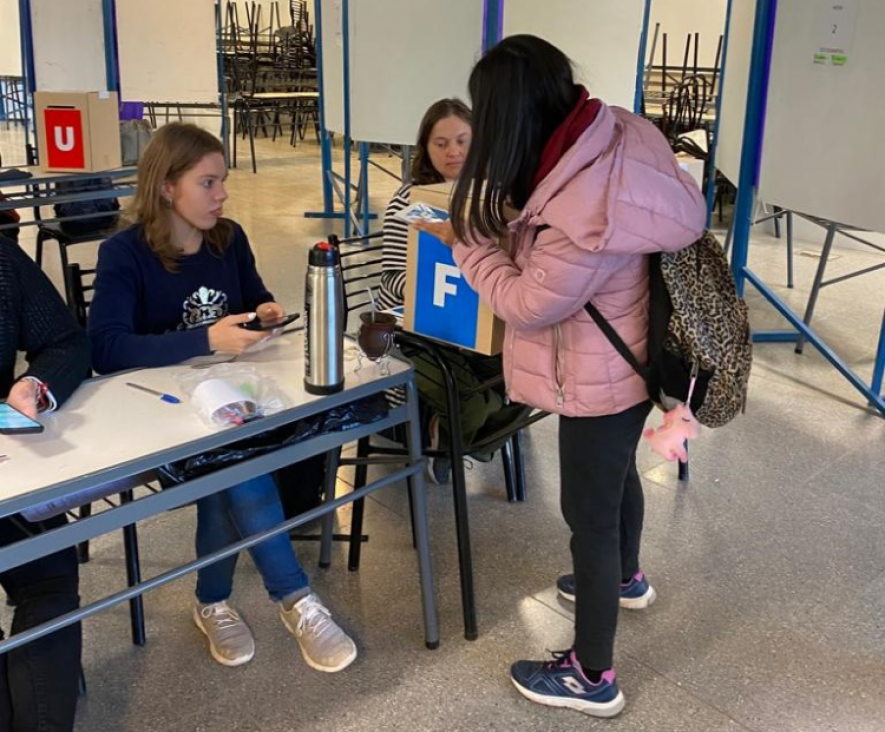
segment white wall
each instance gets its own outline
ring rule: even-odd
[[[0,75],[11,76],[20,76],[22,72],[21,63],[20,30],[18,0],[0,0]]]
[[[36,89],[43,91],[90,91],[107,89],[102,6],[101,0],[31,0],[31,13],[36,83]]]
[[[472,67],[480,55],[482,35],[482,3],[477,0],[447,0],[444,13],[436,0],[352,0],[349,4],[349,47],[351,135],[354,140],[413,145],[421,118],[429,105],[440,98],[457,96],[467,101],[467,81]],[[323,98],[326,128],[336,132],[344,132],[343,50],[342,0],[320,0],[322,11]]]
[[[216,29],[214,0],[150,0],[116,0],[116,10],[121,100],[132,101],[215,103],[219,101]],[[175,23],[168,22],[174,16]]]
[[[259,29],[264,32],[270,25],[271,17],[273,17],[273,26],[275,30],[281,25],[286,28],[291,23],[288,0],[234,0],[237,10],[237,17],[240,27],[248,27],[247,7],[250,12],[254,12],[255,8],[260,8],[260,16]],[[227,23],[227,0],[222,0],[223,23]],[[279,23],[278,25],[276,12],[273,8],[274,4],[279,7]],[[312,20],[313,16],[312,3],[308,6]]]
[[[656,22],[661,24],[654,63],[659,66],[662,61],[662,33],[668,33],[668,66],[682,66],[687,35],[692,33],[692,50],[688,61],[692,64],[694,49],[694,33],[700,33],[699,54],[699,65],[710,67],[714,65],[719,36],[724,33],[725,18],[727,7],[727,0],[651,0],[651,12],[648,49],[650,54]]]
[[[742,151],[751,58],[756,7],[756,0],[733,0],[723,82],[721,90],[721,105],[716,160],[716,167],[734,184],[738,184]]]
[[[536,35],[554,44],[569,56],[575,64],[576,78],[587,86],[592,96],[597,96],[607,102],[632,110],[634,106],[638,55],[645,0],[507,0],[504,4],[504,36],[525,33]]]
[[[441,98],[458,97],[467,101],[467,84],[470,72],[481,52],[482,30],[482,7],[478,0],[446,0],[444,13],[439,2],[430,0],[386,0],[382,3],[363,0],[352,0],[349,6],[350,20],[350,46],[352,137],[358,140],[398,144],[414,144],[419,123],[429,105]]]
[[[857,0],[856,30],[849,34],[845,67],[813,63],[813,54],[829,39],[826,6],[818,3],[810,13],[806,0],[780,0],[777,12],[759,190],[760,197],[767,202],[869,230],[885,232],[885,210],[882,200],[885,147],[882,143],[882,131],[885,127],[885,101],[881,93],[882,68],[885,64],[885,50],[881,38],[885,23],[885,4],[880,0]]]
[[[344,72],[343,49],[342,0],[318,0],[322,17],[322,36],[321,40],[323,87],[321,91],[326,129],[342,134],[344,130],[344,107],[343,76]]]

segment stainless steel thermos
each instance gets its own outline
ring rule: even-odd
[[[343,285],[339,249],[333,239],[331,242],[319,242],[310,251],[306,278],[305,297],[306,336],[305,343],[305,390],[312,394],[329,394],[342,390],[344,385],[344,374],[343,341],[345,313]]]

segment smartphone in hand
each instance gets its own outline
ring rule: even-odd
[[[264,331],[273,330],[284,327],[295,321],[300,317],[300,313],[293,313],[272,320],[260,321],[257,317],[251,321],[241,324],[241,328],[254,331]]]
[[[7,403],[5,402],[0,402],[0,434],[10,435],[34,433],[41,433],[44,429],[43,425],[36,421],[31,419]]]

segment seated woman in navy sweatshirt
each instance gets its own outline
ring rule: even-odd
[[[138,186],[131,210],[132,225],[101,244],[89,321],[94,368],[102,374],[132,368],[165,366],[214,352],[239,354],[267,335],[239,327],[255,317],[266,321],[284,313],[263,284],[245,233],[237,223],[222,217],[227,173],[221,141],[194,125],[172,123],[160,129],[151,139],[138,166]],[[355,660],[357,648],[310,589],[308,580],[285,534],[276,535],[250,549],[270,597],[278,603],[283,622],[297,640],[307,664],[318,670],[335,673]],[[283,511],[273,478],[266,474],[197,502],[197,556],[204,556],[249,535],[261,532],[283,521]],[[207,638],[212,656],[221,664],[235,666],[248,662],[254,655],[254,638],[240,615],[229,604],[237,555],[198,571],[194,621]]]

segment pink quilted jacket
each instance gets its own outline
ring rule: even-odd
[[[598,416],[618,413],[648,399],[644,382],[618,354],[582,307],[591,299],[642,362],[647,358],[648,270],[646,253],[684,249],[703,234],[706,202],[688,173],[681,171],[663,135],[648,122],[624,110],[604,105],[592,124],[539,185],[517,219],[511,223],[512,256],[489,241],[454,244],[454,257],[466,278],[507,326],[504,347],[505,378],[510,399],[569,416]]]

